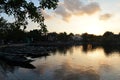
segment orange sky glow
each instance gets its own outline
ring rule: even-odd
[[[106,0],[108,1],[102,0],[69,0],[60,0],[58,7],[54,10],[42,10],[42,12],[46,20],[45,19],[45,23],[48,27],[48,31],[51,32],[58,32],[56,33],[65,32],[70,33],[81,34],[86,32],[90,34],[102,35],[103,34],[107,31],[111,31],[117,34],[119,33],[120,27],[120,10],[119,12],[120,4],[120,0]],[[28,30],[35,29],[35,26],[34,28],[32,27],[37,25],[32,23],[31,23],[27,26],[30,26],[26,29]],[[38,28],[37,26],[36,28]]]

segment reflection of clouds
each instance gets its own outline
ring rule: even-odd
[[[108,64],[101,64],[99,67],[99,71],[101,80],[120,80],[120,79],[116,79],[118,78],[117,74],[115,74],[112,67]]]
[[[88,50],[87,54],[89,53],[93,54],[95,53],[94,57],[96,54],[97,53],[101,54],[99,55],[97,54],[96,58],[91,58],[84,54],[83,56],[82,46],[78,47],[75,47],[67,49],[65,49],[66,50],[68,51],[66,52],[67,54],[71,52],[69,50],[72,49],[73,51],[73,56],[72,56],[74,59],[71,58],[71,56],[63,56],[61,57],[63,58],[59,58],[62,56],[60,55],[56,54],[57,56],[57,58],[55,58],[56,56],[52,56],[46,59],[48,60],[44,61],[46,60],[40,60],[36,63],[36,67],[37,69],[33,72],[40,75],[40,80],[116,80],[114,79],[119,80],[120,80],[120,79],[117,79],[118,78],[120,77],[114,72],[119,72],[117,71],[112,67],[115,66],[110,64],[113,62],[109,63],[111,60],[109,56],[109,58],[105,56],[105,54],[102,48],[97,48],[97,49],[92,48],[93,49],[94,49],[94,51]],[[77,54],[77,57],[75,56],[76,54],[74,53],[77,53],[80,52],[80,55]],[[60,52],[58,53],[60,54],[64,54],[64,52]],[[91,49],[91,47],[91,46],[88,47]],[[63,50],[61,49],[63,51],[64,51],[64,48]],[[114,61],[113,58],[112,61]],[[54,61],[54,63],[51,62]],[[109,78],[113,77],[112,78],[112,79]],[[117,78],[115,78],[116,76]],[[59,61],[60,60],[60,63]]]
[[[100,70],[101,72],[101,70],[106,71],[110,71],[112,68],[110,64],[104,61],[103,60],[100,64],[99,68]]]
[[[44,74],[47,68],[48,69],[49,68],[48,64],[40,64],[42,65],[37,65],[36,71],[35,69],[34,71],[39,74]]]
[[[71,54],[73,54],[73,47],[72,47],[67,51]]]
[[[14,72],[14,75],[12,77],[15,77],[15,79],[14,80],[41,80],[39,79],[40,78],[40,75],[34,72],[32,69],[19,68],[20,69]],[[13,79],[12,79],[13,80]]]
[[[54,73],[54,79],[57,80],[100,80],[100,78],[98,74],[95,70],[90,69],[86,68],[88,69],[81,67],[83,66],[79,66],[79,69],[78,67],[76,68],[75,69],[74,65],[68,62],[64,62],[59,69],[56,69]]]
[[[110,57],[106,57],[104,52],[102,48],[98,48],[93,51],[89,50],[84,54],[82,54],[86,52],[84,52],[82,50],[83,46],[74,46],[76,47],[71,47],[59,49],[63,51],[58,53],[57,55],[57,51],[55,56],[52,55],[46,58],[47,59],[41,58],[37,58],[34,62],[33,60],[32,64],[35,65],[36,69],[29,69],[19,68],[15,69],[3,64],[1,65],[0,66],[0,80],[8,80],[4,77],[6,77],[1,71],[2,70],[6,71],[8,78],[8,79],[12,77],[13,78],[9,80],[18,80],[16,79],[23,80],[120,80],[120,74],[119,76],[120,71],[119,66],[120,59],[118,54],[111,55]],[[63,50],[66,50],[66,54],[70,54],[65,56],[58,54],[64,54]],[[87,46],[91,49],[93,49],[93,47],[89,46]],[[91,55],[95,57],[87,56],[91,54]],[[73,53],[71,57],[70,52]],[[14,78],[14,76],[15,74],[17,78]],[[8,71],[10,72],[8,77]],[[100,55],[96,54],[99,53]],[[2,67],[4,66],[4,68]]]

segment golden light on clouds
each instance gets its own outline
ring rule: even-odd
[[[74,15],[78,15],[76,16],[80,15],[78,16],[83,16],[84,14],[91,15],[101,10],[99,5],[95,2],[94,2],[87,4],[82,3],[80,0],[74,0],[76,1],[70,0],[64,0],[64,2],[59,4],[55,11],[56,14],[60,16],[61,16],[64,21],[69,21],[67,20],[73,16]]]
[[[58,6],[55,10],[49,12],[48,10],[46,11],[42,11],[42,12],[46,19],[46,23],[48,27],[48,30],[53,31],[60,32],[64,32],[64,31],[68,33],[72,32],[73,33],[77,33],[79,34],[87,32],[87,33],[94,34],[98,34],[96,35],[103,34],[105,32],[110,30],[110,31],[118,33],[120,28],[119,29],[120,23],[118,20],[120,20],[120,18],[119,13],[115,12],[112,8],[111,10],[108,10],[107,6],[108,4],[105,5],[105,4],[106,3],[102,4],[103,2],[100,3],[100,1],[94,0],[86,2],[81,0],[63,0],[62,2],[61,0]],[[115,18],[115,15],[117,15],[119,16]],[[111,2],[110,6],[112,4]],[[112,12],[111,12],[112,10],[114,11]],[[50,13],[52,14],[49,14]],[[112,31],[113,30],[115,31]]]
[[[107,14],[109,13],[105,14],[104,14],[100,16],[100,20],[107,20],[111,18],[112,16],[112,14]]]

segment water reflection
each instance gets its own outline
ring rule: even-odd
[[[21,62],[15,63],[14,62],[2,59],[0,59],[0,80],[16,80],[16,78],[14,74],[14,72],[18,70],[20,67],[30,69],[34,69],[35,67],[31,64],[27,62],[23,62],[19,63]]]
[[[100,80],[99,74],[94,70],[90,68],[89,67],[86,71],[86,68],[82,66],[78,65],[80,66],[77,66],[77,68],[73,65],[75,64],[73,64],[68,61],[67,62],[63,62],[60,68],[56,69],[54,73],[54,80]]]
[[[52,54],[55,55],[57,54],[55,53],[60,53],[62,55],[66,55],[67,53],[72,54],[73,52],[73,47],[71,46],[60,46],[62,47],[58,47],[56,51],[53,52],[52,50]]]
[[[84,44],[83,46],[82,44],[82,51],[87,53],[89,51],[94,51],[97,47],[98,49],[98,46],[96,47],[92,45],[88,44]]]
[[[35,62],[34,60],[31,64],[35,66],[37,68],[33,69],[28,69],[22,66],[14,65],[14,66],[8,63],[6,63],[3,61],[1,62],[0,60],[0,80],[120,80],[120,50],[118,46],[118,48],[110,47],[111,48],[107,47],[103,46],[104,47],[99,47],[91,45],[84,45],[82,46],[75,46],[69,47],[71,46],[65,47],[61,47],[56,50],[52,52],[50,52],[50,56],[45,57],[35,58]],[[23,64],[24,66],[27,64]],[[29,64],[28,66],[30,66]]]
[[[108,55],[113,53],[116,52],[120,53],[120,46],[103,46],[103,48],[106,54]]]
[[[102,48],[103,49],[105,54],[108,56],[114,53],[115,52],[120,53],[120,47],[118,46],[109,46],[105,45],[101,46],[97,46],[88,44],[84,44],[83,46],[82,44],[82,51],[87,53],[87,52],[96,50],[98,48]]]

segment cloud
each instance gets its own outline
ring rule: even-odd
[[[112,14],[107,13],[99,16],[101,17],[98,19],[103,20],[105,20],[103,21],[110,19],[112,16]]]
[[[56,14],[61,15],[61,17],[64,19],[62,20],[68,21],[71,16],[71,12],[70,14],[65,7],[61,4],[60,4],[55,11]]]
[[[83,3],[78,0],[72,1],[74,0],[64,0],[64,4],[65,8],[72,12],[77,11],[83,6]]]
[[[45,10],[41,10],[41,12],[43,15],[45,19],[50,19],[54,16],[48,14]]]
[[[92,3],[91,3],[82,7],[82,9],[85,15],[86,14],[90,15],[95,13],[97,13],[95,12],[100,11],[100,8],[98,4],[94,2]]]
[[[55,12],[56,15],[60,15],[64,21],[68,21],[71,16],[74,15],[79,15],[79,16],[84,14],[91,15],[101,10],[99,4],[98,4],[94,2],[88,3],[90,4],[85,4],[79,0],[73,0],[75,1],[71,0],[64,0],[62,4],[61,2],[56,9]]]

